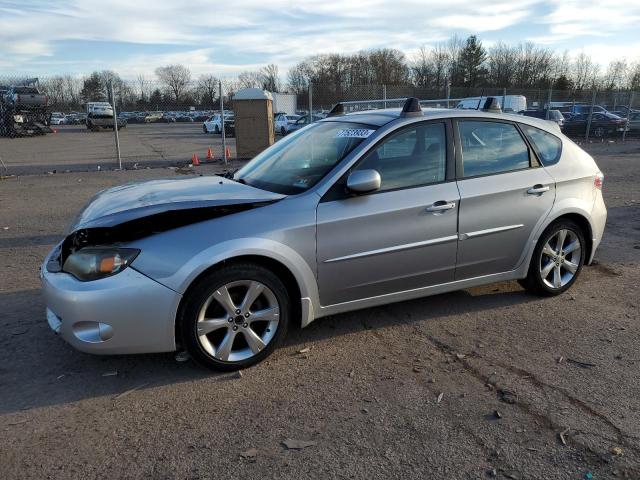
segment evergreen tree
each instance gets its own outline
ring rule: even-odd
[[[474,34],[467,38],[465,45],[460,53],[459,62],[458,66],[465,86],[470,87],[475,87],[483,84],[488,71],[485,66],[485,62],[487,59],[487,54],[481,42]]]

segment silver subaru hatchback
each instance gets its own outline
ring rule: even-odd
[[[571,287],[601,241],[607,214],[601,193],[603,176],[592,158],[560,132],[555,123],[487,109],[483,111],[422,109],[417,99],[408,99],[403,108],[345,114],[338,104],[327,118],[308,126],[274,144],[232,175],[149,181],[112,188],[96,195],[78,215],[66,237],[46,258],[41,273],[50,327],[78,350],[99,354],[163,352],[184,348],[201,364],[220,371],[244,368],[267,357],[284,338],[290,325],[306,326],[324,316],[505,280],[516,280],[535,294],[557,295]]]

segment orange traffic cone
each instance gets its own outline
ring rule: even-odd
[[[230,159],[231,158],[231,154],[230,149],[227,145],[225,152],[225,155],[226,159]]]
[[[192,164],[195,166],[199,166],[200,164],[200,162],[198,156],[194,153],[192,156]]]
[[[213,152],[211,147],[209,147],[207,151],[206,159],[209,160],[213,160]]]

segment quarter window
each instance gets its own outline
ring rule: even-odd
[[[381,187],[379,191],[407,188],[444,181],[445,177],[446,153],[446,136],[444,123],[422,123],[405,129],[390,136],[365,157],[355,170],[373,169],[378,171],[381,177]]]
[[[559,138],[545,131],[529,125],[520,124],[526,136],[533,146],[541,162],[545,167],[557,163],[561,155],[562,147],[562,143]]]
[[[530,167],[530,161],[528,148],[514,124],[485,121],[479,121],[463,120],[458,123],[462,150],[464,177],[501,173]]]

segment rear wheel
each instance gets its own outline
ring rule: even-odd
[[[565,292],[575,282],[581,271],[585,258],[585,239],[581,228],[574,222],[570,220],[561,220],[554,223],[547,228],[539,240],[532,257],[527,277],[520,282],[525,288],[537,294],[552,296]]]
[[[180,322],[182,338],[187,349],[195,360],[207,367],[216,370],[229,371],[245,368],[261,361],[273,351],[286,335],[290,314],[290,301],[286,288],[274,273],[259,265],[249,264],[239,264],[223,268],[204,277],[192,287],[186,298]]]
[[[598,138],[600,138],[604,137],[605,131],[603,127],[598,127],[594,129],[594,136]]]

